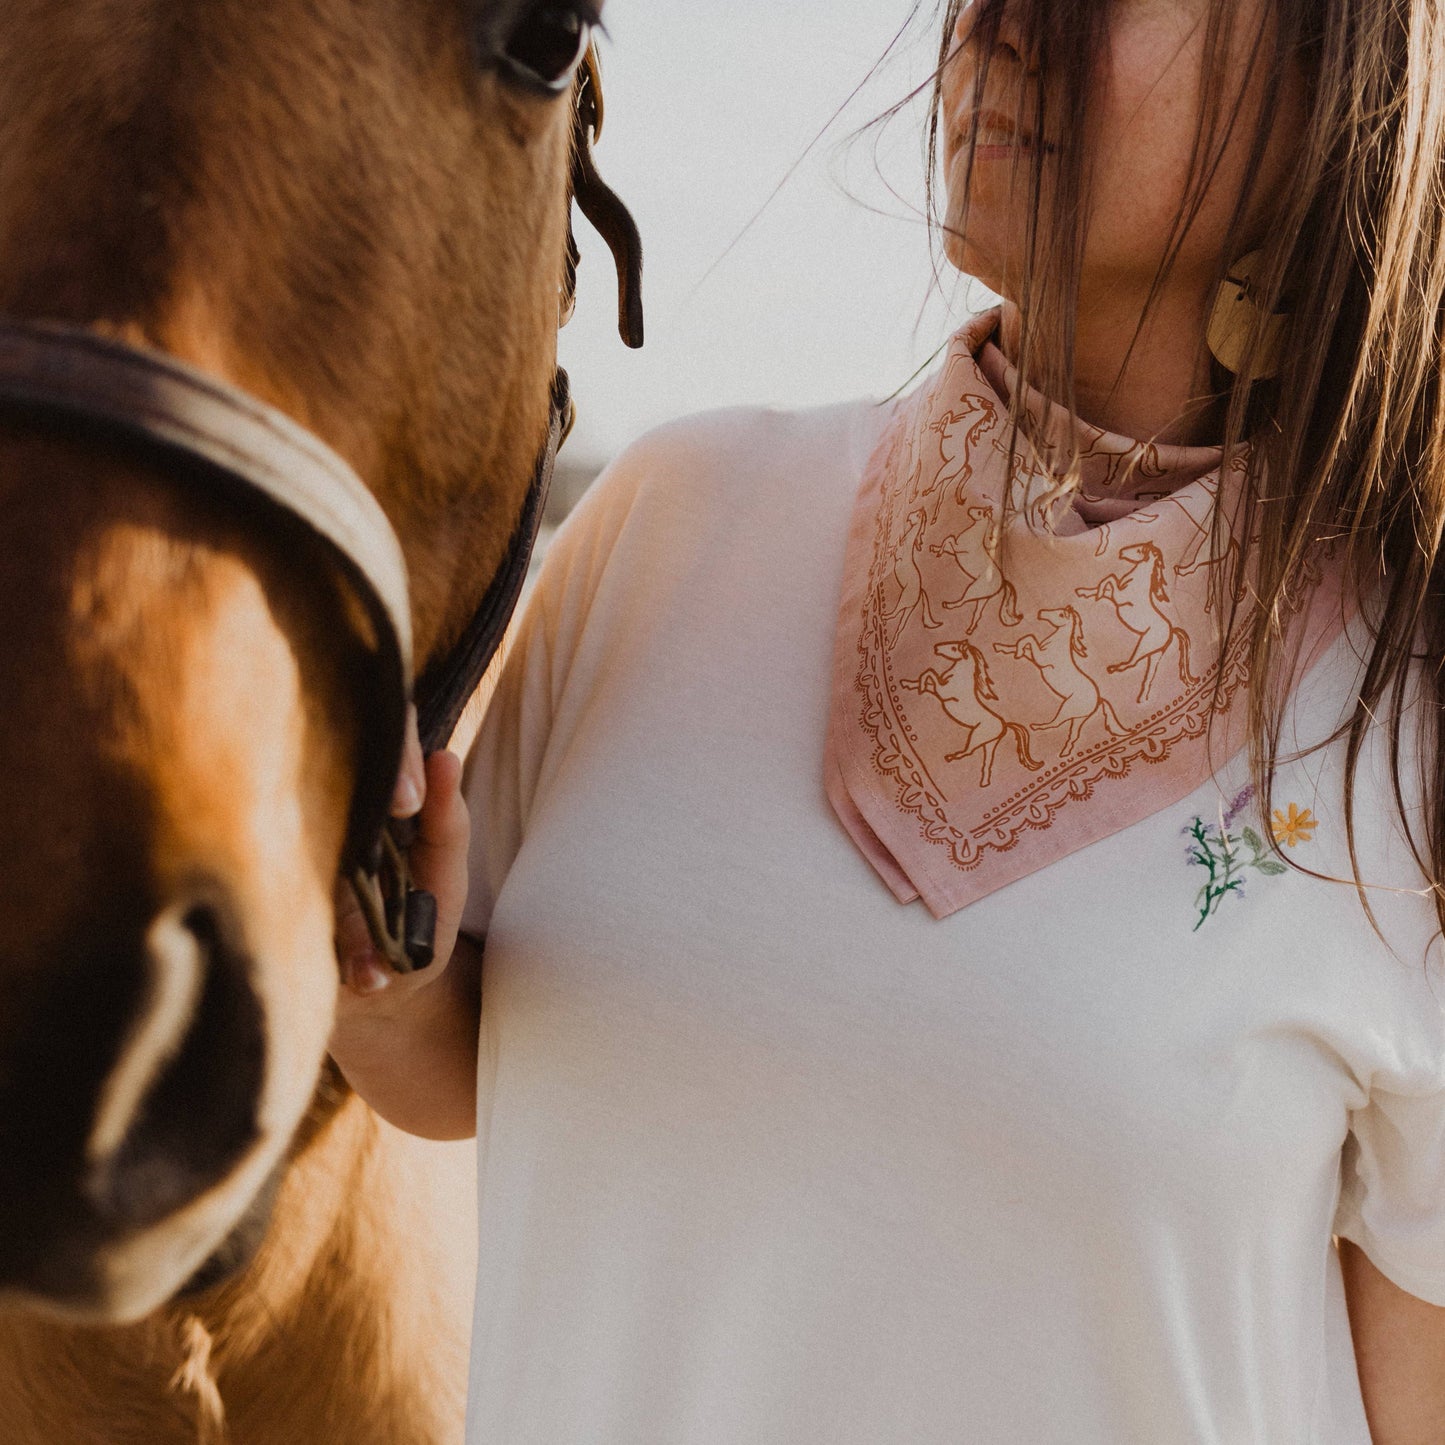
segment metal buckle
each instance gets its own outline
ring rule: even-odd
[[[373,868],[353,870],[350,881],[367,922],[373,944],[396,973],[407,974],[423,970],[434,962],[437,903],[432,893],[411,887],[408,851],[416,836],[416,819],[392,820],[381,833]]]

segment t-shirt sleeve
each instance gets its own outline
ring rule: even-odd
[[[497,683],[465,766],[464,791],[472,822],[468,894],[461,931],[476,938],[485,938],[500,887],[520,848],[549,735],[551,709],[550,668],[551,644],[546,595],[535,592],[513,627]]]
[[[599,590],[604,590],[620,536],[628,526],[639,490],[656,474],[667,453],[663,432],[635,444],[603,472],[554,538],[532,590],[508,636],[497,683],[467,760],[464,787],[472,822],[469,893],[461,930],[479,939],[485,936],[502,886],[523,845],[532,808],[558,750],[557,726],[564,699],[582,688],[573,665],[586,636],[599,626]]]
[[[1409,1293],[1434,1305],[1445,1306],[1445,1087],[1421,1093],[1392,1093],[1376,1087],[1365,1106],[1354,1113],[1343,1155],[1341,1195],[1336,1221],[1336,1234],[1357,1244],[1383,1274]]]

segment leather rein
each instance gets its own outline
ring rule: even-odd
[[[62,425],[142,448],[198,482],[244,499],[249,506],[297,521],[332,551],[364,605],[373,638],[366,694],[370,699],[341,868],[357,894],[378,952],[400,973],[431,964],[436,912],[432,896],[410,886],[407,852],[416,825],[390,821],[391,801],[400,768],[409,701],[415,701],[424,752],[444,747],[498,649],[523,587],[560,449],[575,416],[567,374],[558,367],[552,388],[548,428],[521,514],[502,563],[458,642],[414,679],[409,591],[403,551],[389,520],[355,470],[326,443],[273,406],[162,353],[118,342],[83,327],[0,318],[0,410],[43,425]],[[589,49],[575,92],[572,199],[607,241],[618,267],[619,329],[627,346],[642,345],[641,244],[628,210],[597,174],[592,153],[604,115],[596,50]],[[569,227],[567,266],[561,292],[560,323],[569,319],[575,300],[577,245]]]

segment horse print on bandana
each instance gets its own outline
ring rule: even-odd
[[[1017,378],[991,339],[998,323],[994,312],[963,329],[934,380],[898,407],[865,474],[855,511],[840,618],[827,758],[828,796],[853,838],[902,902],[921,897],[938,918],[1176,802],[1199,785],[1243,743],[1244,631],[1222,658],[1213,574],[1236,561],[1240,541],[1214,518],[1221,504],[1233,515],[1248,462],[1238,458],[1222,470],[1220,450],[1138,443],[1071,420],[1037,396],[1027,397],[1015,439],[1007,400]]]

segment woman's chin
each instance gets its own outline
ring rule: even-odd
[[[997,256],[980,246],[969,237],[953,230],[944,230],[943,235],[943,254],[952,267],[967,277],[978,282],[996,296],[1004,297],[1008,295],[1004,269],[998,262]]]

